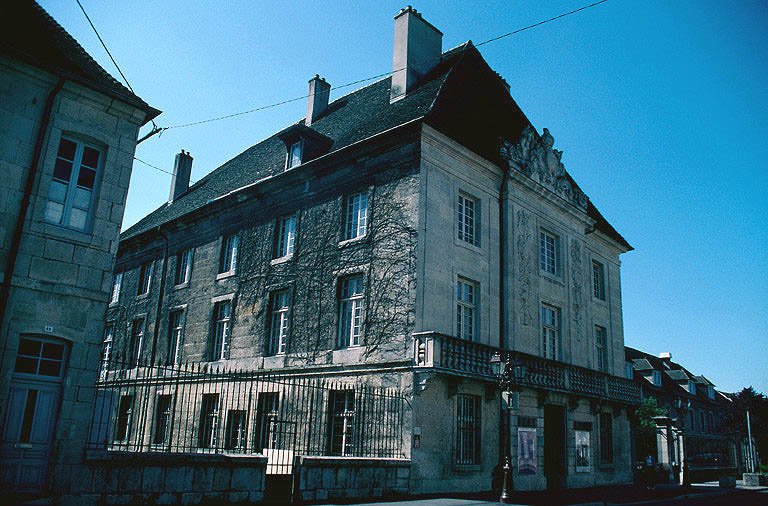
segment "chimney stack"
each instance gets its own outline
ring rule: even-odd
[[[171,183],[171,188],[168,203],[171,203],[182,195],[188,191],[193,157],[182,149],[181,152],[176,155]]]
[[[669,352],[662,352],[664,353],[660,353],[658,357],[662,360],[662,362],[668,365],[672,364],[671,363],[672,354]]]
[[[319,118],[327,108],[329,101],[329,96],[331,85],[321,78],[316,73],[315,77],[309,80],[309,91],[307,111],[305,125],[309,126]]]
[[[422,78],[440,62],[442,50],[442,33],[429,23],[410,5],[395,16],[393,55],[393,72],[391,80],[391,91],[390,102],[398,100],[415,87]]]

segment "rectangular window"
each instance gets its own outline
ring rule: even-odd
[[[627,379],[633,379],[634,377],[634,369],[633,364],[629,363],[625,363],[625,374]]]
[[[561,360],[561,326],[560,309],[549,305],[541,304],[542,340],[542,355],[546,358],[554,360]]]
[[[151,285],[152,277],[153,265],[153,261],[149,261],[142,264],[140,268],[139,273],[138,286],[137,295],[144,295],[149,293]]]
[[[233,273],[236,271],[237,263],[239,238],[236,234],[223,237],[222,241],[220,259],[219,273]]]
[[[262,392],[258,396],[254,438],[257,450],[278,448],[277,441],[277,431],[276,422],[279,414],[278,393],[274,392]]]
[[[613,460],[612,417],[612,413],[600,413],[599,423],[600,421],[600,460],[601,464],[610,464]]]
[[[290,297],[288,289],[274,292],[270,295],[270,315],[269,338],[269,347],[268,351],[269,355],[286,354],[289,326]]]
[[[101,163],[102,153],[99,148],[74,140],[62,138],[60,142],[53,171],[53,177],[48,195],[48,200],[45,210],[45,220],[49,222],[80,230],[86,230],[91,212],[94,206],[94,189]]]
[[[476,199],[460,194],[459,193],[457,207],[458,239],[475,246],[480,246],[479,212],[479,204]]]
[[[114,275],[112,289],[110,299],[110,305],[114,305],[119,302],[120,292],[121,287],[122,283],[123,274],[122,272]]]
[[[653,370],[652,373],[652,381],[655,386],[659,386],[659,388],[662,384],[662,380],[661,373],[660,371]]]
[[[198,447],[203,448],[215,448],[218,441],[217,437],[219,412],[219,394],[203,394],[202,398],[200,416],[198,440]]]
[[[284,216],[277,219],[275,231],[274,250],[273,258],[281,258],[293,254],[295,241],[296,227],[296,215],[291,215],[289,216]]]
[[[180,285],[188,283],[191,275],[192,259],[192,249],[188,249],[178,254],[177,257],[175,275],[175,285]]]
[[[242,451],[246,449],[247,439],[247,414],[245,410],[228,410],[225,434],[225,448],[229,450],[235,450]]]
[[[169,429],[171,416],[172,402],[172,395],[165,394],[157,395],[157,399],[155,409],[155,427],[153,440],[153,444],[159,445],[168,443]]]
[[[713,399],[715,398],[715,390],[713,386],[712,385],[708,385],[707,388],[707,394],[708,398]]]
[[[691,395],[695,395],[696,393],[696,389],[695,382],[691,380],[689,380],[688,383],[688,391]]]
[[[128,440],[130,432],[132,417],[133,399],[133,395],[124,395],[120,397],[120,401],[118,407],[117,421],[115,431],[114,441],[124,441]]]
[[[287,169],[300,165],[302,162],[302,141],[297,141],[290,145],[288,150],[287,163]]]
[[[595,298],[605,301],[605,289],[604,270],[604,266],[602,263],[592,260],[593,284],[593,295]]]
[[[34,338],[21,338],[19,344],[14,370],[17,373],[22,373],[52,377],[58,377],[62,375],[65,350],[65,345],[60,343],[51,342],[46,340]]]
[[[471,341],[475,340],[475,331],[476,327],[475,314],[476,305],[475,301],[476,293],[476,287],[475,283],[465,280],[459,279],[457,283],[456,313],[457,317],[457,337]]]
[[[352,390],[331,390],[329,393],[329,423],[328,454],[333,455],[346,456],[353,455],[355,423],[355,392]]]
[[[608,354],[606,342],[606,328],[601,326],[595,326],[594,328],[596,351],[596,367],[598,371],[608,372]]]
[[[184,310],[175,310],[170,313],[169,318],[169,336],[167,362],[168,365],[177,365],[180,361],[180,349],[183,336]]]
[[[559,237],[555,235],[542,230],[540,233],[540,247],[539,262],[540,270],[556,276],[560,276],[560,267],[559,263],[560,253],[560,244]]]
[[[102,350],[102,361],[100,369],[100,380],[105,380],[111,358],[114,333],[115,328],[114,324],[106,324],[105,329]]]
[[[128,351],[127,364],[128,367],[137,367],[139,362],[143,343],[143,338],[145,327],[145,318],[142,317],[134,319],[131,330],[131,338],[130,347]]]
[[[339,324],[337,344],[337,348],[342,348],[359,345],[362,332],[363,318],[363,292],[364,288],[362,275],[356,275],[340,279],[339,287]]]
[[[457,396],[457,432],[456,463],[460,465],[472,465],[480,463],[481,407],[481,397],[474,395],[461,394]]]
[[[223,301],[215,304],[214,309],[214,331],[211,350],[212,350],[211,360],[220,360],[228,358],[229,347],[231,308],[231,301]]]
[[[368,197],[366,192],[362,192],[347,196],[345,200],[344,238],[344,240],[365,236],[367,228],[367,217]]]

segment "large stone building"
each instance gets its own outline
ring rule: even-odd
[[[170,450],[227,455],[269,453],[258,426],[265,403],[292,402],[287,393],[240,387],[225,405],[221,376],[202,385],[203,372],[226,368],[238,375],[270,372],[293,378],[330,377],[337,386],[313,398],[317,418],[299,420],[299,430],[317,427],[313,456],[326,467],[376,456],[398,466],[394,490],[415,493],[487,490],[503,449],[499,391],[489,363],[495,352],[510,353],[525,365],[518,394],[512,396],[511,438],[515,488],[525,490],[624,483],[632,481],[628,411],[639,401],[639,387],[625,377],[619,256],[632,248],[599,212],[565,170],[548,130],[538,133],[514,101],[505,81],[489,67],[471,41],[442,53],[442,34],[410,6],[395,17],[393,75],[328,103],[330,85],[317,76],[310,81],[307,117],[246,150],[188,188],[192,157],[183,151],[177,156],[169,201],[121,234],[105,348],[115,364],[108,368],[101,417],[106,425],[96,433],[105,449],[152,450],[151,433]],[[395,452],[385,457],[362,449],[360,439],[377,437],[359,430],[376,421],[360,397],[349,394],[352,385],[395,388],[406,401]],[[322,484],[292,467],[303,499],[323,499],[343,473],[323,475]],[[141,378],[147,362],[164,366],[160,381],[126,391],[132,378]],[[184,444],[168,442],[170,426],[184,434]],[[170,391],[174,371],[184,370],[182,386]],[[294,447],[293,462],[300,468],[305,448]],[[342,483],[332,493],[354,495]]]
[[[0,262],[2,266],[0,294],[0,484],[2,491],[39,492],[68,479],[82,459],[102,343],[103,317],[112,283],[112,272],[139,127],[159,114],[100,67],[41,7],[29,0],[19,0],[0,5]]]

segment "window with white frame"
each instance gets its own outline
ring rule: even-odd
[[[593,277],[592,275],[593,283],[593,296],[600,300],[605,300],[605,288],[604,269],[604,265],[600,262],[593,260],[592,265]]]
[[[260,451],[264,449],[280,449],[279,433],[277,425],[277,421],[279,417],[279,394],[276,392],[262,392],[258,394],[257,408],[254,431],[254,438],[255,448]]]
[[[361,192],[349,195],[345,198],[344,211],[344,240],[348,240],[364,236],[367,230],[368,198],[367,192]]]
[[[226,359],[229,353],[230,325],[232,302],[229,300],[217,302],[214,306],[213,314],[214,320],[211,353],[211,360],[215,361],[218,360]]]
[[[155,414],[155,423],[153,440],[153,444],[158,445],[164,444],[168,442],[170,419],[171,421],[172,401],[173,397],[169,394],[161,394],[156,397]]]
[[[149,261],[144,263],[140,266],[139,273],[137,295],[146,295],[149,293],[151,286],[154,261]]]
[[[274,292],[270,295],[270,314],[269,337],[269,346],[268,351],[269,355],[286,354],[289,328],[290,297],[289,290],[285,289]]]
[[[475,340],[477,324],[476,319],[476,306],[477,286],[474,282],[461,278],[457,279],[456,300],[456,327],[457,337],[471,341]]]
[[[556,360],[561,360],[561,322],[560,309],[546,304],[541,304],[541,311],[542,347],[542,355],[546,358]]]
[[[134,398],[133,395],[121,395],[119,403],[115,428],[114,441],[121,442],[129,439],[132,419],[133,403]]]
[[[456,451],[456,464],[461,465],[471,465],[480,464],[481,406],[481,397],[476,395],[460,394],[457,397],[457,428]]]
[[[130,367],[137,367],[139,362],[143,343],[143,339],[145,328],[146,320],[144,317],[140,317],[133,320],[131,328],[131,341],[129,345],[130,347],[128,351],[127,364]]]
[[[594,329],[596,352],[596,367],[598,371],[608,372],[608,365],[607,336],[606,328],[601,326],[596,325]]]
[[[480,246],[480,240],[479,213],[480,209],[479,202],[475,199],[467,195],[461,193],[458,195],[457,208],[458,239],[474,246]]]
[[[560,276],[560,239],[558,236],[543,230],[540,230],[540,243],[539,264],[540,270],[555,276]]]
[[[175,285],[182,285],[188,283],[191,275],[192,259],[192,249],[188,249],[179,253],[177,256],[175,275]]]
[[[236,271],[238,254],[239,236],[235,234],[231,235],[225,236],[222,239],[220,258],[219,273],[233,273]]]
[[[338,306],[339,314],[339,324],[337,344],[337,348],[342,348],[359,345],[362,333],[363,321],[363,306],[364,284],[363,275],[353,275],[341,279],[339,285]]]
[[[225,433],[225,449],[232,450],[237,450],[241,451],[246,449],[247,439],[247,410],[231,409],[228,412]]]
[[[302,162],[302,141],[300,140],[291,144],[288,149],[287,161],[286,168],[289,169],[296,166],[300,165]]]
[[[122,272],[114,275],[112,289],[110,299],[110,305],[116,305],[119,301],[120,293],[122,282],[123,274]]]
[[[351,390],[331,390],[329,393],[329,424],[328,455],[346,456],[353,455],[355,435],[355,391]]]
[[[48,194],[48,200],[45,210],[45,220],[49,222],[80,230],[87,230],[90,216],[95,205],[94,189],[103,158],[101,148],[82,142],[66,138],[61,138],[53,171],[53,177]]]
[[[294,250],[296,230],[296,216],[293,215],[279,217],[276,223],[275,232],[274,249],[273,258],[281,258],[293,254]]]
[[[107,372],[111,358],[115,326],[113,321],[105,326],[104,336],[102,348],[102,361],[100,369],[100,379],[103,380],[106,378]]]
[[[219,407],[219,394],[215,393],[202,395],[198,439],[198,447],[203,448],[215,448],[218,443]]]
[[[175,365],[180,363],[180,349],[183,337],[184,313],[183,309],[179,309],[171,312],[169,316],[169,336],[167,362],[168,365]]]

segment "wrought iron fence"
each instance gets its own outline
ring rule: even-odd
[[[403,421],[405,401],[400,389],[367,385],[362,378],[344,377],[337,380],[315,376],[301,376],[233,368],[224,364],[206,363],[175,365],[157,365],[113,362],[104,364],[97,385],[88,448],[110,451],[252,455],[261,454],[268,458],[267,474],[288,474],[295,455],[403,458]]]

